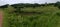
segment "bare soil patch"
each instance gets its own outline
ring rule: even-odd
[[[0,10],[0,27],[2,27],[3,19],[3,11]]]

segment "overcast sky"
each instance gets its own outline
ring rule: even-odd
[[[52,3],[59,1],[60,1],[60,0],[0,0],[0,5],[9,4],[21,3],[41,3],[39,4],[47,2],[49,3],[51,3],[54,2]]]

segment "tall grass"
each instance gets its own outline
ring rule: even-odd
[[[4,22],[3,27],[60,27],[59,25],[60,25],[59,21],[60,23],[60,17],[59,17],[60,12],[58,11],[60,11],[57,7],[50,6],[46,7],[38,7],[34,9],[32,8],[25,8],[20,11],[24,11],[28,12],[26,11],[30,12],[34,12],[32,11],[39,12],[45,12],[41,14],[33,14],[29,15],[25,14],[21,15],[22,14],[16,15],[16,13],[9,14],[9,13],[8,9],[11,9],[9,8],[8,8],[4,10],[5,14],[4,18]],[[59,14],[57,14],[58,12]],[[12,9],[13,9],[13,8],[12,7]]]

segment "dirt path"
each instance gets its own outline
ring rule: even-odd
[[[2,24],[3,20],[2,22],[3,16],[3,11],[0,11],[0,27],[2,27]]]

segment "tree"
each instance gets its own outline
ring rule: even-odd
[[[5,4],[7,5],[0,6],[0,8],[8,8],[9,4]]]
[[[58,7],[60,10],[60,2],[58,1],[57,1],[54,6]]]

